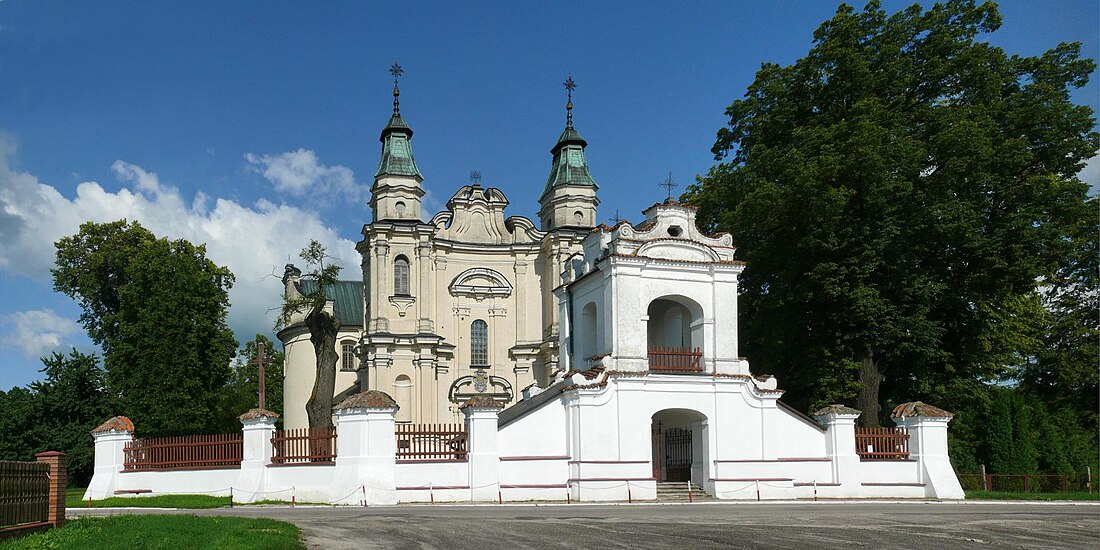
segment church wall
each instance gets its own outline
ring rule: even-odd
[[[283,425],[287,429],[308,427],[308,419],[304,406],[312,393],[316,375],[314,347],[310,339],[308,330],[303,327],[299,327],[280,335],[284,345],[284,398]],[[342,360],[338,360],[334,396],[343,392],[357,383],[357,372],[341,371]],[[342,341],[347,340],[358,341],[359,331],[357,327],[353,329],[343,329],[338,332],[335,351],[340,355]]]

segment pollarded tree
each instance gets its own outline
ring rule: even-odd
[[[730,231],[747,266],[741,281],[745,348],[756,368],[780,375],[796,403],[804,407],[828,401],[847,401],[864,411],[863,425],[877,425],[883,402],[918,397],[944,402],[943,394],[961,381],[993,380],[1038,348],[1040,335],[1032,321],[1044,315],[1036,281],[1055,272],[1066,260],[1073,226],[1087,213],[1086,186],[1075,176],[1099,144],[1091,108],[1071,103],[1068,90],[1084,85],[1096,64],[1080,57],[1080,44],[1062,44],[1038,57],[1017,57],[976,38],[1000,27],[1000,16],[994,4],[954,0],[924,10],[917,4],[890,16],[873,0],[861,13],[844,4],[816,31],[809,55],[787,67],[764,63],[745,96],[728,107],[729,126],[720,130],[713,150],[719,163],[683,199],[700,207],[700,219],[712,229]]]
[[[341,324],[337,316],[326,308],[328,300],[327,290],[336,284],[341,267],[326,252],[326,248],[314,239],[299,255],[307,264],[308,271],[302,275],[301,291],[298,295],[285,297],[278,324],[284,326],[303,321],[310,333],[310,340],[314,347],[316,371],[315,381],[311,395],[306,404],[308,423],[311,428],[332,427],[332,411],[338,355],[336,351],[336,340]]]
[[[83,310],[81,321],[93,340],[103,348],[107,387],[119,400],[120,412],[135,419],[137,428],[144,436],[195,433],[213,427],[219,389],[224,385],[237,344],[227,324],[228,292],[234,280],[231,272],[206,258],[204,246],[196,246],[185,240],[159,239],[135,222],[120,221],[106,224],[84,223],[79,233],[57,242],[57,266],[53,271],[55,289],[77,299]]]

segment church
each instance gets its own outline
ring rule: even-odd
[[[524,217],[505,215],[509,202],[502,189],[482,187],[476,176],[447,200],[445,212],[422,213],[423,177],[415,161],[412,145],[413,130],[401,116],[397,80],[401,68],[395,67],[393,114],[381,133],[381,157],[371,190],[371,222],[365,225],[357,248],[362,258],[362,281],[340,281],[330,292],[330,303],[342,326],[336,343],[339,360],[334,403],[361,390],[376,389],[393,396],[399,405],[398,422],[429,423],[462,421],[458,406],[476,394],[487,394],[504,406],[517,402],[524,387],[546,386],[560,368],[558,343],[559,315],[553,290],[562,284],[561,266],[581,249],[581,242],[595,226],[598,187],[589,170],[585,150],[587,144],[572,123],[572,79],[565,81],[569,94],[565,127],[551,149],[552,163],[540,200],[538,224]],[[308,426],[304,406],[313,389],[316,359],[306,326],[299,321],[277,333],[284,346],[284,422],[288,429]],[[300,270],[289,264],[283,278],[285,297],[303,291]]]
[[[342,323],[337,344],[341,359],[334,396],[334,427],[309,428],[304,407],[314,383],[314,351],[304,324],[292,322],[277,334],[285,345],[284,429],[276,430],[277,414],[257,407],[240,416],[241,433],[162,440],[133,439],[134,421],[116,416],[95,429],[95,473],[83,498],[180,492],[222,494],[244,503],[275,498],[360,506],[406,502],[613,501],[696,499],[963,498],[965,494],[949,462],[947,429],[953,414],[922,402],[903,403],[892,410],[893,427],[857,428],[860,411],[835,403],[808,415],[785,404],[776,377],[755,375],[738,350],[738,284],[745,265],[737,259],[730,234],[709,235],[698,229],[695,209],[670,199],[645,210],[642,223],[595,224],[597,186],[587,166],[584,140],[572,125],[571,93],[565,128],[552,149],[552,165],[540,201],[539,222],[504,214],[508,201],[502,191],[472,182],[450,197],[446,210],[422,221],[422,177],[411,151],[412,131],[400,114],[395,81],[393,114],[381,135],[382,155],[371,192],[372,221],[362,228],[362,281],[344,281],[332,288],[327,305]],[[288,264],[283,281],[287,298],[310,289],[300,270]]]

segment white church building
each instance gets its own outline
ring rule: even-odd
[[[598,200],[584,158],[584,143],[569,123],[554,149],[554,168],[543,195],[540,230],[524,218],[504,218],[504,194],[475,185],[464,187],[429,224],[419,221],[420,179],[395,102],[395,113],[383,134],[383,160],[374,188],[374,221],[363,230],[362,324],[346,327],[352,357],[334,413],[335,431],[306,433],[302,406],[312,384],[310,341],[292,326],[279,333],[287,346],[286,430],[275,430],[275,414],[257,409],[242,415],[243,432],[220,451],[191,452],[185,469],[167,442],[133,439],[133,423],[118,417],[96,429],[96,471],[85,498],[152,492],[215,492],[229,486],[236,502],[293,497],[304,501],[362,505],[445,501],[658,500],[672,488],[683,488],[690,496],[741,500],[868,497],[957,499],[965,496],[948,459],[947,430],[951,414],[918,401],[894,408],[892,428],[860,429],[854,425],[860,412],[837,404],[809,416],[784,405],[776,378],[753,376],[747,361],[738,355],[738,277],[742,270],[729,235],[706,236],[697,228],[694,209],[670,200],[646,209],[644,223],[592,227]],[[340,310],[344,296],[334,296],[334,307],[342,319],[353,315]],[[288,269],[287,292],[296,291],[295,271]],[[437,424],[457,417],[453,427]]]

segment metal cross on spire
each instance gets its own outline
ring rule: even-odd
[[[470,172],[469,176],[471,183],[475,185],[479,185],[482,180],[482,176],[480,171],[474,170]]]
[[[252,365],[257,365],[258,369],[258,405],[261,410],[266,410],[266,383],[265,365],[273,363],[273,359],[266,358],[265,353],[265,345],[262,341],[257,344],[256,357],[247,364]]]
[[[567,127],[572,127],[572,114],[571,112],[573,107],[572,100],[572,92],[577,87],[570,74],[562,85],[568,90],[567,113]]]
[[[672,201],[672,190],[679,185],[673,181],[671,172],[670,171],[666,180],[658,184],[660,188],[661,187],[667,188],[667,196],[666,201]]]
[[[394,101],[394,115],[399,115],[399,91],[398,82],[399,78],[404,72],[403,68],[395,61],[389,69],[390,74],[394,77],[394,87],[393,91]]]
[[[620,217],[618,208],[616,209],[613,217],[609,218],[609,220],[613,225],[617,225],[622,222],[627,221],[626,219]]]

